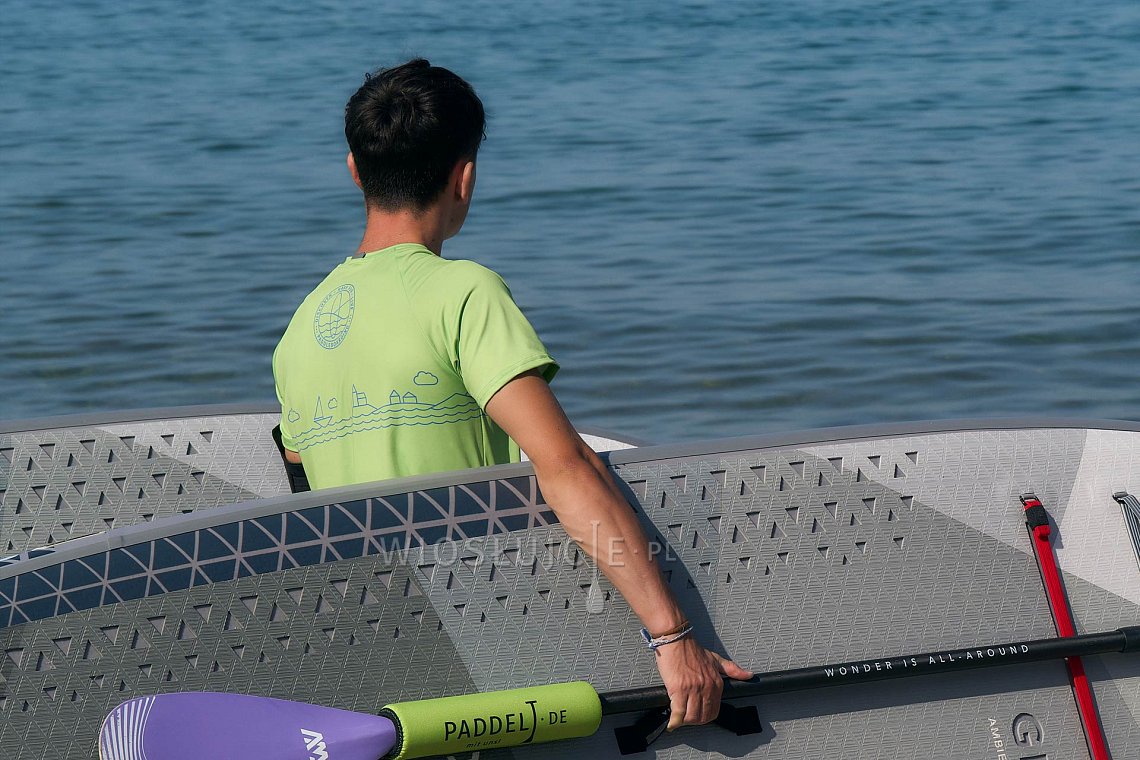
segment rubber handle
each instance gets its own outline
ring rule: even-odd
[[[602,715],[599,696],[590,684],[580,681],[511,690],[398,703],[385,706],[380,714],[395,721],[397,735],[396,744],[386,758],[393,760],[453,755],[487,749],[532,744],[588,736],[597,731]]]
[[[1124,636],[1124,643],[1121,652],[1133,652],[1140,651],[1140,625],[1122,627],[1118,630]]]

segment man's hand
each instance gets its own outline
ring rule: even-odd
[[[670,698],[671,710],[667,730],[672,731],[681,726],[707,723],[715,719],[719,711],[725,676],[739,680],[747,680],[753,675],[731,661],[704,648],[690,636],[679,641],[659,647],[655,652],[657,665]]]

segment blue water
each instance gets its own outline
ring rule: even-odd
[[[554,387],[574,420],[663,441],[863,422],[1026,413],[1140,419],[1140,5],[1133,0],[1005,2],[572,2],[172,2],[89,2],[5,2],[0,19],[0,418],[163,405],[273,399],[269,354],[297,302],[358,242],[363,209],[343,165],[342,108],[365,71],[420,54],[469,78],[491,114],[472,216],[444,255],[476,259],[502,273],[564,369]]]

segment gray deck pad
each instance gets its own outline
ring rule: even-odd
[[[244,405],[161,409],[115,415],[84,415],[0,424],[0,556],[9,555],[116,528],[254,499],[288,495],[285,471],[269,432],[280,418],[280,408]],[[599,451],[629,448],[637,443],[599,431],[580,431],[588,444]]]
[[[369,712],[397,700],[579,679],[605,690],[660,683],[628,606],[565,535],[525,464],[290,496],[255,499],[146,521],[41,550],[23,551],[0,566],[0,740],[20,757],[91,757],[99,722],[112,707],[132,695],[203,689],[262,694]],[[663,568],[703,639],[752,669],[766,670],[1055,635],[1016,495],[1035,490],[1059,523],[1059,556],[1082,633],[1140,623],[1140,572],[1113,492],[1140,492],[1140,426],[1094,425],[935,426],[821,433],[628,450],[609,455],[611,467],[660,548]],[[757,699],[765,731],[740,738],[714,727],[687,729],[657,740],[645,757],[906,758],[1089,757],[1062,664],[1048,662]],[[1120,655],[1086,660],[1114,757],[1128,757],[1140,744],[1140,663]],[[593,738],[523,750],[483,752],[480,757],[618,757],[610,718]],[[100,461],[120,444],[96,437],[91,461]]]

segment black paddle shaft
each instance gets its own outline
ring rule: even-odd
[[[1140,624],[1108,632],[1088,634],[1065,638],[1056,638],[946,650],[878,659],[860,660],[759,674],[747,681],[726,680],[723,699],[740,698],[798,690],[829,687],[963,670],[1117,652],[1140,652]],[[669,699],[664,687],[647,687],[600,694],[603,715],[642,711],[669,706]]]

